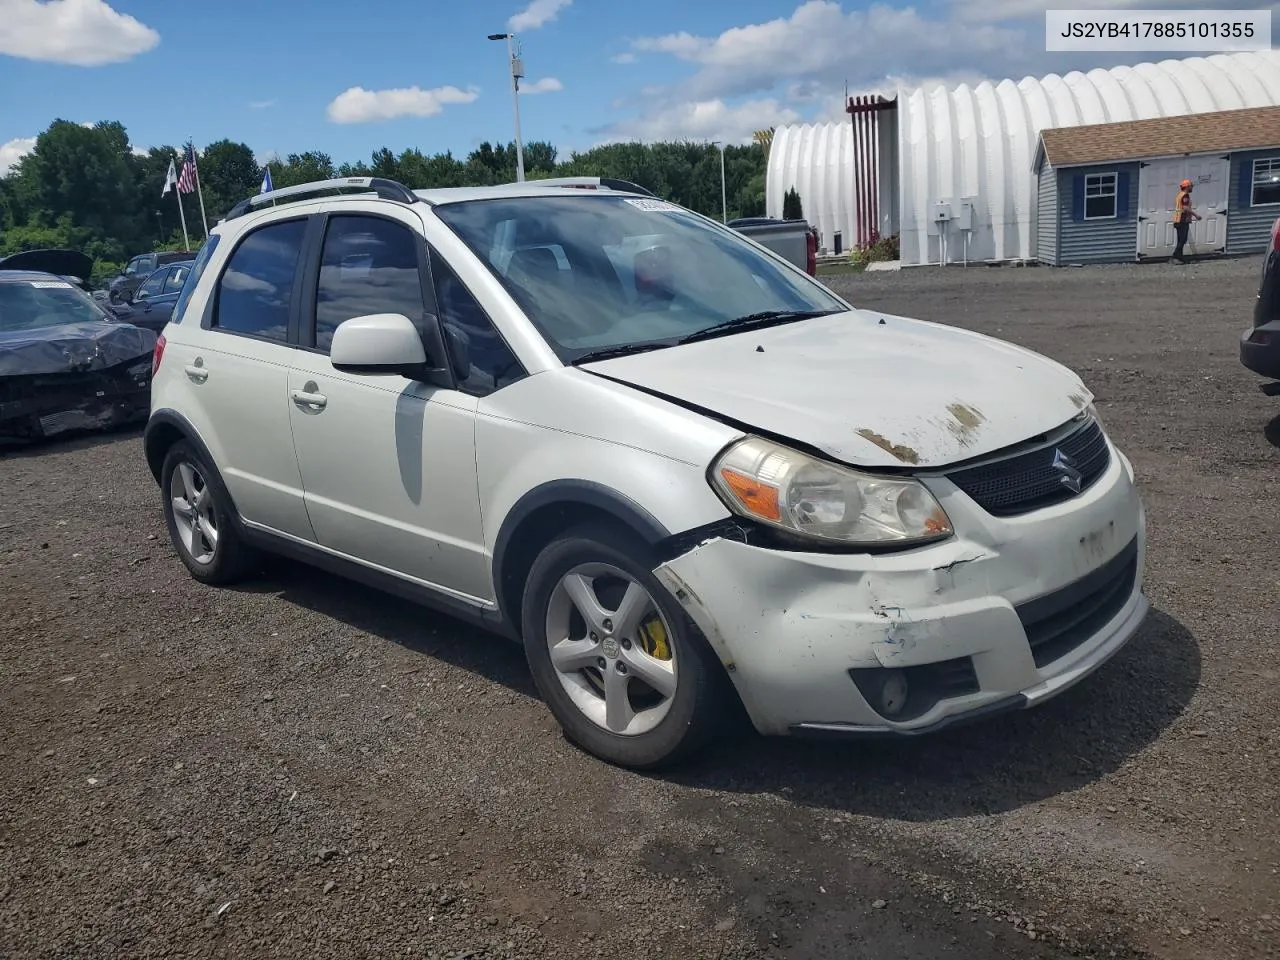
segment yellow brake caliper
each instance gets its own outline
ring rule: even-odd
[[[666,630],[660,618],[655,616],[644,623],[639,630],[639,638],[642,649],[650,656],[659,660],[668,661],[672,659],[672,654]]]

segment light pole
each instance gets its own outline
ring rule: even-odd
[[[727,224],[727,198],[725,172],[725,147],[722,141],[713,141],[712,144],[718,147],[720,152],[720,165],[722,196],[722,222]]]
[[[519,183],[525,181],[520,125],[520,116],[518,94],[518,79],[523,76],[523,65],[515,50],[515,38],[513,33],[497,33],[488,35],[488,39],[496,41],[507,40],[512,84],[516,151],[517,155],[517,179]]]

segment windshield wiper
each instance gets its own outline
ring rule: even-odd
[[[658,341],[650,342],[626,344],[590,351],[575,358],[570,362],[574,365],[589,362],[599,361],[632,355],[671,346],[669,341]]]
[[[685,336],[676,342],[683,344],[713,338],[730,333],[754,329],[760,329],[785,323],[829,315],[835,312],[827,310],[795,311],[774,310],[755,313],[718,323]]]

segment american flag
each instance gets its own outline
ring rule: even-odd
[[[186,148],[183,164],[178,182],[178,188],[181,193],[190,193],[195,191],[196,172],[195,159],[193,145],[189,143]]]

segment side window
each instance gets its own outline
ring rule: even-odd
[[[135,296],[139,299],[145,293],[147,298],[153,298],[161,293],[166,276],[166,271],[162,269],[151,274],[139,288],[138,292]]]
[[[192,266],[191,270],[175,303],[170,323],[180,323],[193,292],[220,241],[220,235],[214,234],[209,236],[200,249]]]
[[[292,290],[307,223],[301,219],[270,224],[248,235],[232,255],[218,285],[213,326],[218,329],[284,342],[287,338]]]
[[[187,276],[190,271],[190,267],[186,265],[180,265],[169,269],[162,291],[163,294],[174,294],[180,292],[182,288]]]
[[[132,277],[136,276],[141,272],[143,265],[143,258],[135,258],[128,263],[124,272],[126,276]]]
[[[415,236],[408,227],[381,218],[353,215],[330,217],[326,230],[316,294],[315,347],[328,351],[336,326],[349,319],[370,314],[395,313],[404,315],[420,327],[425,315]]]
[[[470,365],[470,374],[459,388],[469,393],[485,394],[522,379],[526,374],[520,363],[505,342],[482,307],[446,262],[434,250],[430,260],[440,318],[447,334],[446,341],[458,340],[466,344]]]

